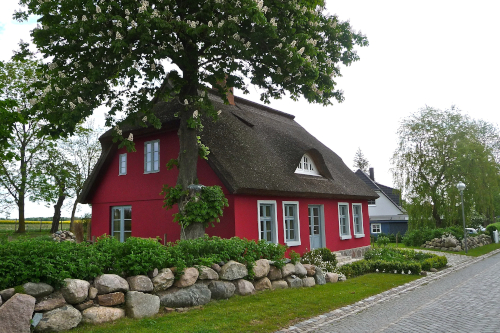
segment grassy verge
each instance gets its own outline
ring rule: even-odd
[[[467,256],[477,257],[486,254],[495,250],[500,249],[500,243],[494,244],[496,243],[491,243],[493,244],[488,244],[484,246],[468,250]],[[465,251],[456,252],[452,251],[443,251],[435,249],[424,249],[426,250],[440,252],[448,252],[446,253],[465,255]],[[424,248],[412,246],[406,246],[402,243],[398,243],[398,248],[409,248],[417,250],[423,250]],[[391,243],[387,246],[396,247],[396,243]]]
[[[80,332],[91,333],[117,332],[121,333],[130,332],[166,332],[173,333],[177,332],[206,333],[231,332],[272,332],[309,318],[356,302],[363,299],[419,278],[418,276],[393,274],[367,274],[344,282],[308,288],[290,289],[263,292],[256,295],[243,297],[236,296],[228,300],[212,302],[204,306],[202,310],[193,310],[183,313],[159,314],[155,317],[136,320],[127,318],[111,323],[100,325],[83,325],[70,331],[76,333]]]

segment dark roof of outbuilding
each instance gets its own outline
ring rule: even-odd
[[[216,122],[204,118],[204,129],[201,133],[201,141],[210,148],[209,164],[230,192],[235,194],[268,195],[303,197],[356,199],[374,199],[379,196],[345,165],[340,157],[309,133],[294,120],[294,116],[235,96],[235,105],[225,105],[219,96],[209,94],[216,110],[223,111]],[[100,172],[109,162],[112,157],[111,153],[117,146],[111,143],[111,129],[100,137],[103,153],[86,185],[81,197],[82,203],[91,201],[92,190]],[[154,113],[162,122],[162,131],[178,127],[179,122],[173,115],[182,106],[177,102],[159,102],[154,109]],[[296,168],[305,152],[313,159],[321,177],[294,173]],[[136,126],[123,126],[124,137],[130,130],[134,136],[150,132],[159,131],[151,127],[143,128]]]
[[[406,213],[404,209],[402,208],[401,203],[401,198],[400,191],[396,189],[381,184],[371,179],[369,175],[362,171],[363,170],[358,169],[355,173],[361,180],[371,188],[376,191],[380,191],[399,209],[404,213]]]

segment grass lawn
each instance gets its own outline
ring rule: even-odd
[[[342,282],[309,288],[290,289],[262,292],[252,296],[235,296],[228,300],[220,301],[213,301],[206,305],[201,310],[193,309],[185,313],[159,314],[155,317],[136,320],[125,318],[112,323],[97,325],[81,325],[70,332],[98,333],[103,332],[145,332],[149,333],[160,332],[179,332],[202,333],[233,332],[272,332],[310,318],[356,302],[363,299],[419,278],[419,276],[411,275],[373,273],[365,275]]]
[[[495,250],[500,249],[500,243],[494,244],[496,243],[494,243],[472,249],[469,249],[467,254],[468,256],[477,257],[486,254]],[[425,249],[420,247],[410,246],[406,246],[402,243],[398,243],[398,248],[409,248],[419,250],[425,250],[441,252],[448,252],[446,253],[465,255],[465,251],[456,252],[452,251],[443,251],[435,249]],[[389,243],[388,246],[396,247],[396,243]]]

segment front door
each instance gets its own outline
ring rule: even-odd
[[[310,246],[311,250],[319,248],[324,247],[323,236],[323,223],[321,207],[320,205],[309,205],[309,219],[310,241]]]

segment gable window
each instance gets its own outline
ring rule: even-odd
[[[124,242],[131,234],[132,221],[131,214],[131,206],[116,206],[112,208],[111,214],[112,218],[111,225],[111,236],[114,237],[121,242]]]
[[[376,205],[376,203],[375,199],[371,200],[368,200],[368,204],[371,205]]]
[[[277,243],[276,224],[276,201],[262,201],[258,200],[259,232],[259,240],[264,240],[271,243]]]
[[[284,201],[283,203],[284,229],[285,239],[285,243],[289,246],[296,246],[301,245],[300,238],[300,231],[298,211],[298,202],[294,202]]]
[[[154,173],[159,171],[159,140],[153,140],[155,141],[151,141],[145,142],[144,151],[144,173]]]
[[[354,234],[355,238],[360,238],[366,236],[364,235],[363,224],[362,209],[362,205],[360,204],[352,204],[353,223],[354,227]]]
[[[339,223],[340,237],[342,240],[345,239],[351,239],[350,226],[349,219],[348,204],[346,203],[339,203],[338,207],[339,209]]]
[[[379,223],[375,223],[371,224],[371,233],[381,233],[381,224]]]
[[[127,154],[125,153],[119,155],[119,175],[126,175],[127,173]]]
[[[299,163],[299,164],[296,169],[295,173],[311,175],[320,176],[320,175],[313,161],[308,154],[304,154]]]

